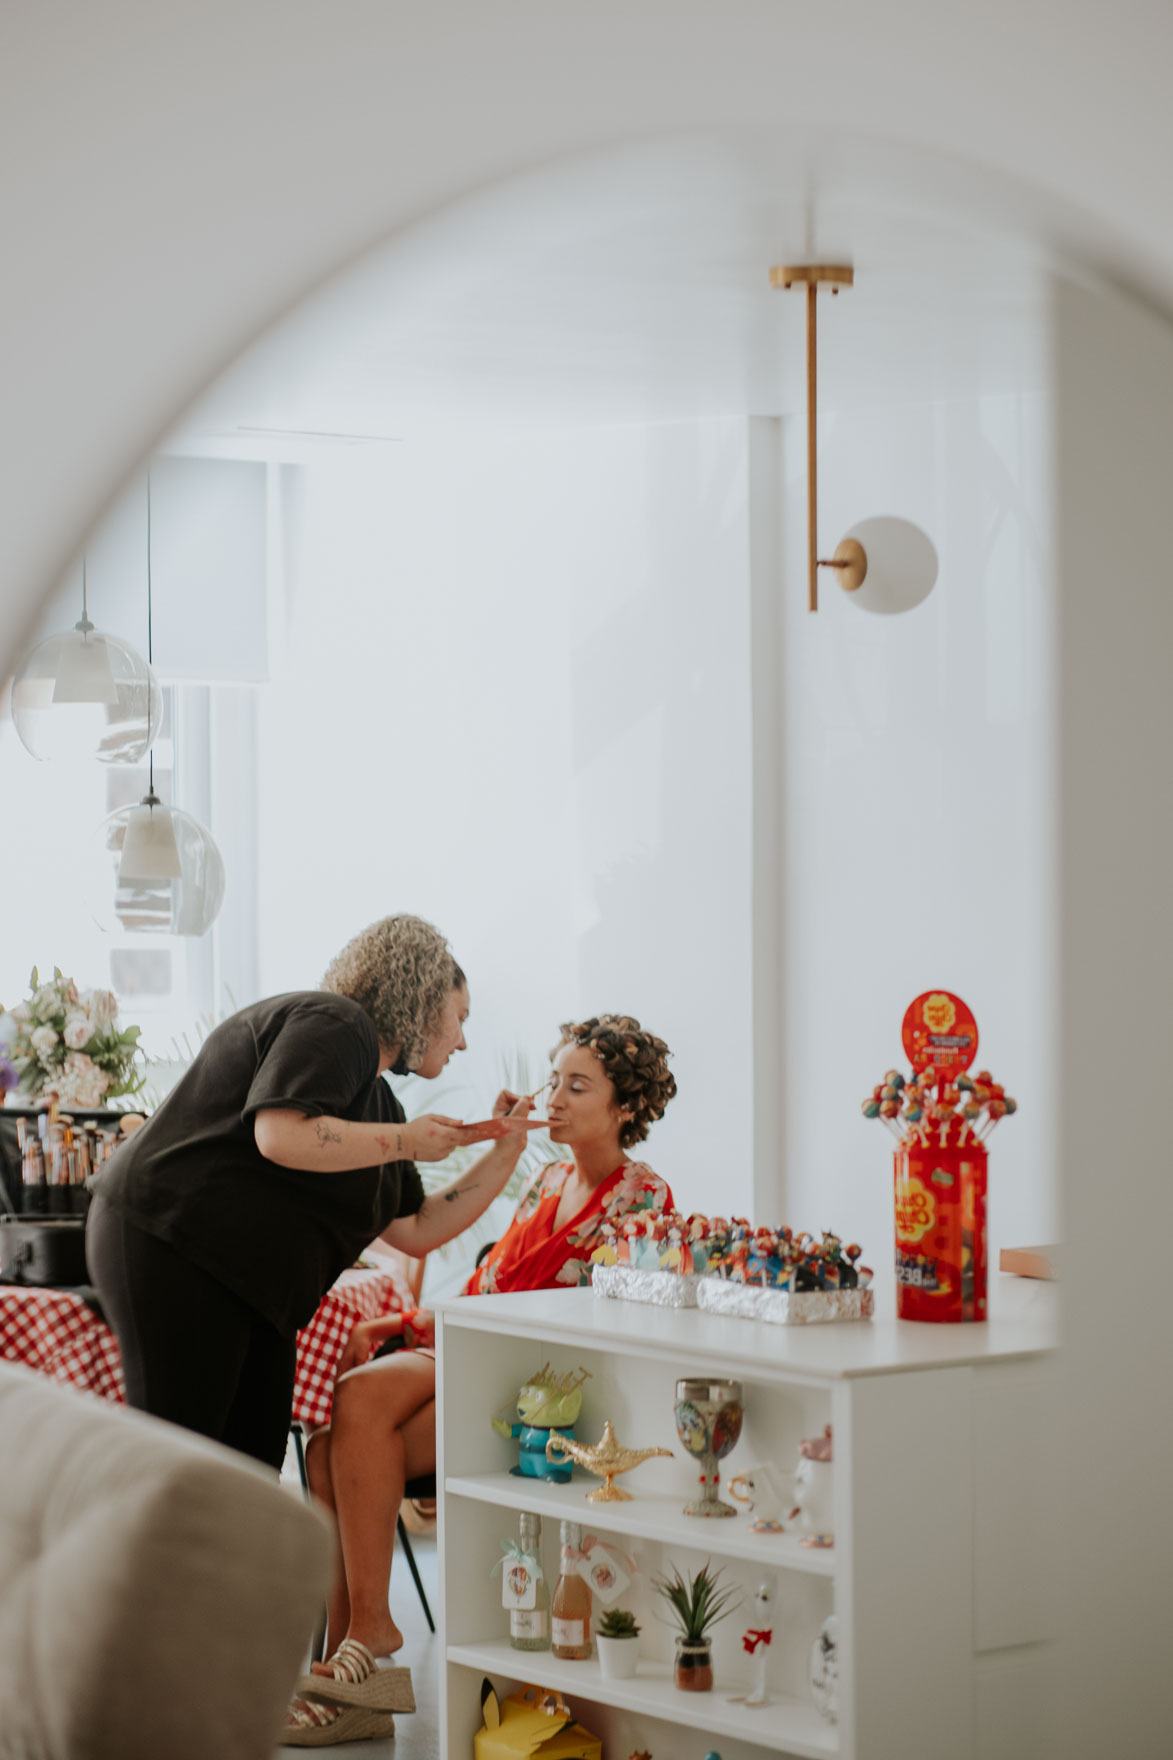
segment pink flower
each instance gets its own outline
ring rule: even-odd
[[[34,1050],[40,1053],[50,1053],[56,1048],[58,1041],[58,1036],[55,1030],[49,1026],[43,1025],[34,1029],[30,1036],[30,1042]]]
[[[95,990],[90,993],[88,1005],[89,1015],[95,1029],[102,1030],[112,1026],[118,1014],[118,1003],[113,993],[107,990]]]
[[[79,1009],[71,1009],[66,1016],[63,1035],[66,1046],[78,1052],[86,1044],[92,1035],[93,1029],[85,1013]]]

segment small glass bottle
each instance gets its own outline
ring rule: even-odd
[[[579,1554],[581,1547],[581,1528],[578,1523],[563,1521],[560,1525],[561,1569],[552,1604],[552,1651],[555,1656],[567,1660],[585,1660],[591,1656],[591,1630],[592,1592],[590,1586],[579,1573]]]
[[[524,1651],[548,1650],[550,1645],[549,1593],[544,1575],[534,1578],[534,1605],[528,1608],[512,1606],[509,1613],[509,1636],[512,1647]],[[533,1555],[540,1565],[541,1521],[539,1516],[530,1512],[520,1512],[520,1544],[524,1553]]]

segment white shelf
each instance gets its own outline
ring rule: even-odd
[[[505,1642],[448,1646],[447,1662],[518,1681],[530,1681],[537,1673],[542,1686],[605,1705],[705,1731],[714,1735],[755,1743],[811,1760],[838,1755],[836,1727],[826,1723],[811,1706],[796,1700],[772,1696],[765,1706],[757,1708],[727,1703],[727,1693],[738,1690],[736,1681],[720,1681],[710,1693],[686,1693],[674,1687],[671,1665],[639,1662],[634,1680],[605,1680],[596,1659],[574,1662],[560,1660],[548,1652],[521,1653]]]
[[[1035,1280],[991,1279],[991,1317],[987,1322],[953,1325],[915,1323],[878,1315],[873,1321],[785,1327],[698,1310],[672,1309],[596,1297],[589,1288],[462,1297],[439,1305],[446,1327],[569,1343],[581,1351],[595,1349],[621,1356],[667,1356],[693,1365],[767,1381],[829,1384],[876,1376],[1012,1362],[1035,1357],[1056,1346],[1058,1312],[1054,1285],[1030,1290],[1013,1287]]]
[[[563,1485],[503,1472],[471,1476],[448,1476],[444,1483],[445,1494],[499,1506],[514,1511],[526,1509],[551,1520],[577,1520],[601,1532],[623,1534],[779,1569],[790,1570],[828,1578],[834,1576],[835,1550],[803,1547],[797,1534],[751,1534],[746,1518],[705,1519],[684,1517],[680,1496],[633,1491],[631,1503],[591,1503],[585,1495],[590,1483],[581,1479]]]

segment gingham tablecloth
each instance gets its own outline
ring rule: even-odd
[[[327,1292],[311,1323],[298,1334],[298,1358],[294,1394],[293,1415],[312,1429],[328,1422],[332,1405],[334,1379],[338,1361],[355,1321],[408,1310],[416,1305],[410,1293],[388,1270],[363,1268],[347,1270]]]
[[[116,1336],[80,1297],[68,1291],[0,1284],[0,1358],[20,1362],[65,1384],[120,1402],[126,1398]],[[310,1324],[299,1333],[293,1415],[312,1429],[328,1422],[332,1403],[334,1377],[341,1352],[356,1320],[402,1311],[414,1305],[409,1292],[388,1270],[363,1268],[347,1270],[329,1290]]]
[[[0,1357],[21,1363],[55,1380],[118,1402],[124,1402],[125,1394],[119,1348],[114,1334],[80,1297],[67,1291],[0,1284]]]

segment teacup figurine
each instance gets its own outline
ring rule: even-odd
[[[751,1532],[766,1533],[783,1533],[783,1516],[794,1506],[793,1484],[796,1476],[774,1463],[763,1462],[732,1478],[726,1487],[730,1496],[745,1505],[754,1518],[749,1527]]]

